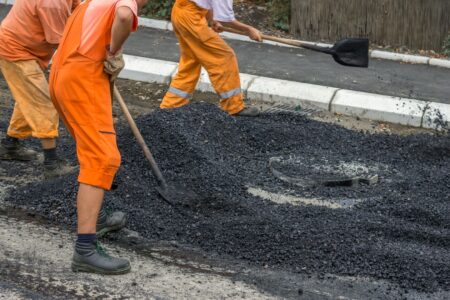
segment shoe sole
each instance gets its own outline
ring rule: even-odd
[[[127,221],[127,217],[125,217],[121,223],[117,225],[109,227],[102,228],[102,229],[96,232],[96,236],[99,238],[102,237],[109,232],[119,231],[125,227]]]
[[[72,262],[71,268],[73,272],[79,273],[77,272],[92,273],[106,275],[120,275],[125,274],[130,272],[131,268],[130,264],[126,267],[121,269],[113,270],[108,270],[81,263]]]
[[[20,161],[25,162],[34,161],[38,159],[37,157],[29,158],[19,158],[7,155],[8,154],[2,154],[4,155],[0,155],[0,160],[16,161]]]

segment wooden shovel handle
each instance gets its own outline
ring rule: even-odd
[[[119,104],[136,139],[143,151],[145,156],[149,162],[152,170],[154,174],[157,178],[160,184],[164,187],[166,186],[166,182],[152,154],[146,143],[135,122],[129,111],[127,106],[119,91],[116,86],[112,82],[114,94]]]
[[[277,37],[272,36],[263,34],[261,34],[263,40],[268,40],[285,44],[298,47],[303,47],[305,44],[299,41],[295,40]],[[241,35],[248,36],[248,35],[238,30],[231,28],[227,27],[223,27],[223,30],[227,32],[233,33]]]

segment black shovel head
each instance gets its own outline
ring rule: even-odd
[[[369,64],[369,40],[365,38],[348,38],[339,41],[333,46],[331,50],[334,60],[340,64],[348,66],[357,67],[362,67],[367,68]]]
[[[181,185],[168,184],[167,186],[157,186],[157,190],[161,197],[167,202],[172,205],[190,206],[190,204],[196,201],[201,197],[193,191],[188,189]]]

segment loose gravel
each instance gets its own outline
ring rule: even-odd
[[[118,128],[117,135],[124,162],[116,178],[120,188],[107,194],[107,202],[110,207],[126,211],[129,215],[129,228],[150,239],[174,240],[179,243],[198,247],[212,254],[239,259],[254,265],[322,276],[329,274],[385,279],[406,289],[410,288],[427,292],[450,289],[450,139],[426,134],[408,136],[364,134],[312,120],[300,115],[288,114],[270,114],[255,118],[237,118],[229,116],[211,104],[193,104],[183,108],[155,112],[139,118],[137,122],[168,181],[189,186],[202,197],[174,207],[159,197],[155,189],[156,182],[129,129],[125,126]],[[380,179],[378,184],[352,187],[297,187],[283,182],[273,176],[268,165],[271,157],[304,159],[305,163],[295,164],[298,174],[307,174],[311,165],[317,170],[320,165],[326,170],[334,170],[332,166],[358,166],[364,170],[375,170]],[[54,222],[75,224],[76,175],[32,185],[17,189],[7,201],[37,212]],[[249,187],[275,193],[339,202],[358,200],[356,205],[345,209],[330,209],[322,206],[279,204],[250,195],[247,191]],[[63,149],[66,155],[74,158],[73,143],[66,139]]]

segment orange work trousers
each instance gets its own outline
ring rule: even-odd
[[[7,82],[15,101],[15,105],[8,129],[7,134],[12,137],[19,138],[26,138],[31,136],[41,139],[49,139],[58,137],[58,127],[59,119],[58,114],[52,103],[48,90],[48,84],[44,73],[39,64],[36,60],[9,61],[0,58],[0,69],[4,77]]]
[[[174,108],[183,106],[189,103],[200,76],[202,66],[206,69],[214,89],[221,98],[220,103],[221,108],[231,114],[236,114],[245,108],[240,84],[240,80],[238,64],[235,53],[221,37],[208,26],[206,18],[207,10],[200,8],[196,4],[189,0],[177,0],[172,11],[172,22],[180,47],[180,59],[178,71],[171,84],[159,108]]]
[[[76,143],[77,154],[80,166],[78,182],[109,190],[121,162],[121,158],[116,142],[116,135],[113,123],[109,77],[103,72],[103,62],[94,62],[86,58],[86,61],[74,61],[52,69],[50,80],[50,93],[55,106]]]

